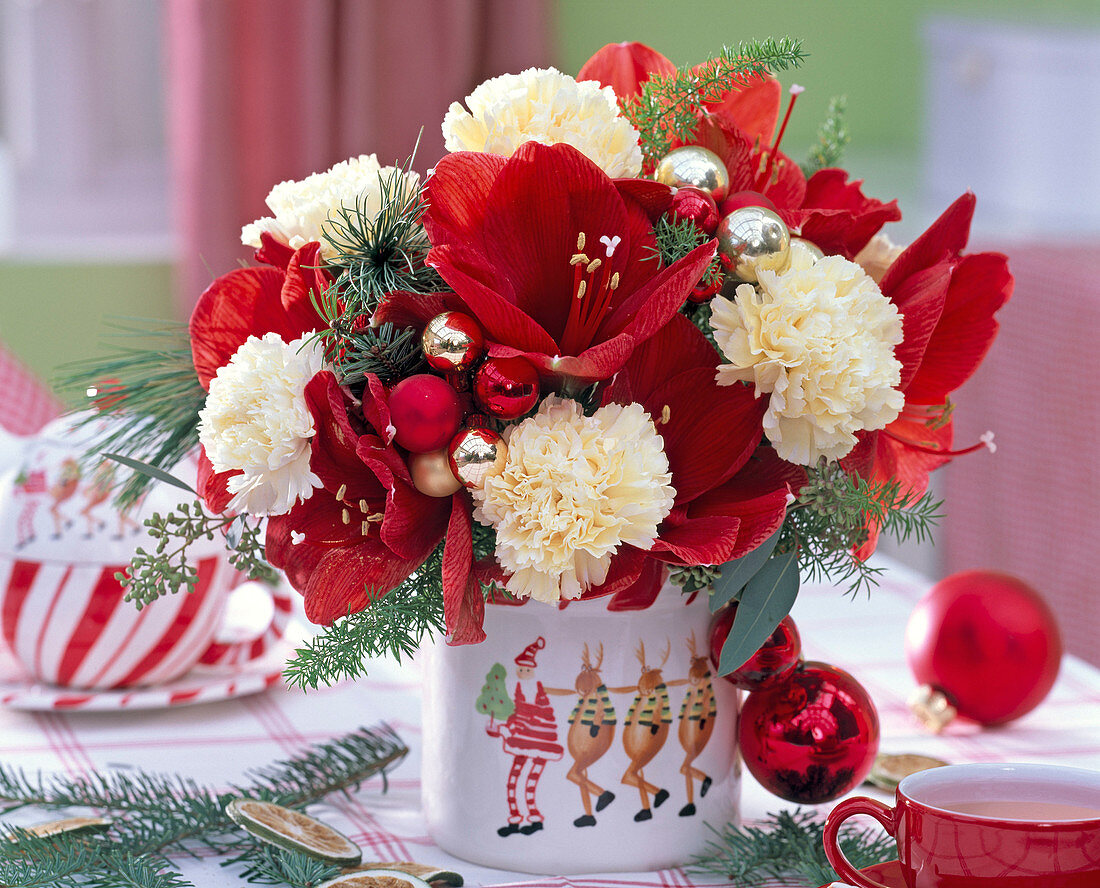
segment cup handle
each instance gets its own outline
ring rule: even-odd
[[[273,601],[273,615],[271,621],[265,630],[255,638],[232,642],[213,641],[199,658],[200,664],[222,666],[242,664],[260,658],[272,648],[284,635],[292,613],[293,601],[289,593],[279,586],[265,585]]]
[[[879,822],[891,836],[896,837],[896,825],[895,810],[880,802],[866,797],[854,797],[845,800],[836,805],[827,818],[824,827],[823,844],[829,862],[843,881],[864,888],[891,888],[883,883],[868,878],[853,866],[844,855],[839,846],[838,835],[842,823],[850,817],[860,814],[869,815]]]

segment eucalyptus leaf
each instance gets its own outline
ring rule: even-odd
[[[186,491],[197,496],[197,492],[185,482],[165,471],[148,463],[117,453],[103,453],[104,457],[120,463],[143,475],[166,483]]]
[[[772,558],[746,584],[739,603],[737,613],[721,652],[718,672],[723,675],[734,671],[747,661],[764,643],[793,606],[799,589],[799,578],[796,550]]]
[[[721,575],[714,585],[709,604],[711,613],[715,613],[735,598],[748,581],[762,568],[772,554],[780,535],[781,529],[775,532],[760,545],[740,558],[726,563],[721,567]]]

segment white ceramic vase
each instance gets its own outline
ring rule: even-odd
[[[608,612],[606,599],[570,603],[564,610],[532,601],[522,606],[488,605],[485,623],[488,640],[481,645],[432,648],[425,662],[423,730],[423,803],[430,833],[438,845],[458,857],[489,866],[534,873],[557,874],[652,870],[684,864],[701,851],[713,834],[706,828],[739,820],[740,760],[735,743],[740,698],[730,683],[712,676],[707,652],[710,617],[704,596],[688,605],[677,587],[665,586],[655,605],[644,611]]]

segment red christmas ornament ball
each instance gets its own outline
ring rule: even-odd
[[[475,373],[473,386],[475,400],[485,412],[500,420],[512,420],[524,415],[532,409],[538,400],[540,390],[537,369],[523,357],[494,357],[486,360]]]
[[[697,228],[708,235],[713,235],[720,218],[717,205],[711,194],[700,188],[692,186],[684,186],[677,189],[673,195],[668,212],[675,218],[679,220],[687,219],[694,223]]]
[[[766,689],[750,692],[744,702],[739,728],[739,744],[746,767],[763,787],[781,798],[798,803],[816,804],[836,799],[858,785],[870,771],[879,747],[879,724],[877,710],[865,689],[847,672],[823,662],[808,661],[795,670],[787,681]]]
[[[782,683],[791,675],[800,662],[801,648],[800,636],[793,620],[789,615],[784,618],[765,642],[745,663],[731,673],[724,675],[725,679],[741,689],[752,691],[770,687]],[[735,604],[719,613],[713,624],[710,639],[710,655],[712,664],[717,672],[720,661],[721,650],[728,636],[738,609]]]
[[[391,389],[387,400],[397,444],[414,453],[423,453],[443,449],[457,431],[463,418],[463,410],[459,396],[453,387],[444,380],[430,374],[418,374],[402,380]]]
[[[909,667],[918,682],[943,693],[960,714],[987,726],[1014,720],[1035,708],[1048,694],[1057,676],[1063,651],[1061,634],[1052,611],[1035,590],[1020,580],[1001,573],[974,570],[954,574],[937,583],[915,607],[906,626],[905,647]]]
[[[429,320],[422,334],[422,349],[428,363],[433,369],[446,372],[458,372],[468,370],[485,351],[484,337],[480,326],[472,316],[456,311],[446,311]]]
[[[740,191],[729,195],[719,206],[719,217],[723,218],[736,210],[744,207],[753,206],[763,207],[777,213],[776,205],[767,197],[761,193],[753,191]]]

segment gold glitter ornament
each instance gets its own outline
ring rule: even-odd
[[[767,270],[779,273],[789,265],[791,236],[787,227],[777,214],[763,207],[749,206],[735,210],[720,221],[716,232],[719,252],[727,258],[731,276],[743,282],[756,283],[760,271]]]
[[[487,428],[460,429],[452,440],[449,449],[449,463],[451,471],[465,487],[479,490],[483,485],[486,477],[503,469],[507,458],[507,446],[500,435]]]
[[[706,192],[719,204],[729,193],[729,174],[721,158],[715,153],[701,146],[692,145],[678,148],[671,151],[658,162],[654,175],[657,181],[675,188],[690,186],[698,188]]]
[[[420,492],[428,496],[439,498],[447,497],[461,489],[462,484],[451,471],[447,449],[441,449],[424,453],[410,453],[408,461],[408,466],[414,487]]]
[[[484,336],[476,320],[468,315],[455,311],[447,311],[436,316],[428,322],[422,335],[422,347],[426,360],[433,369],[444,371],[465,371],[484,353]]]

